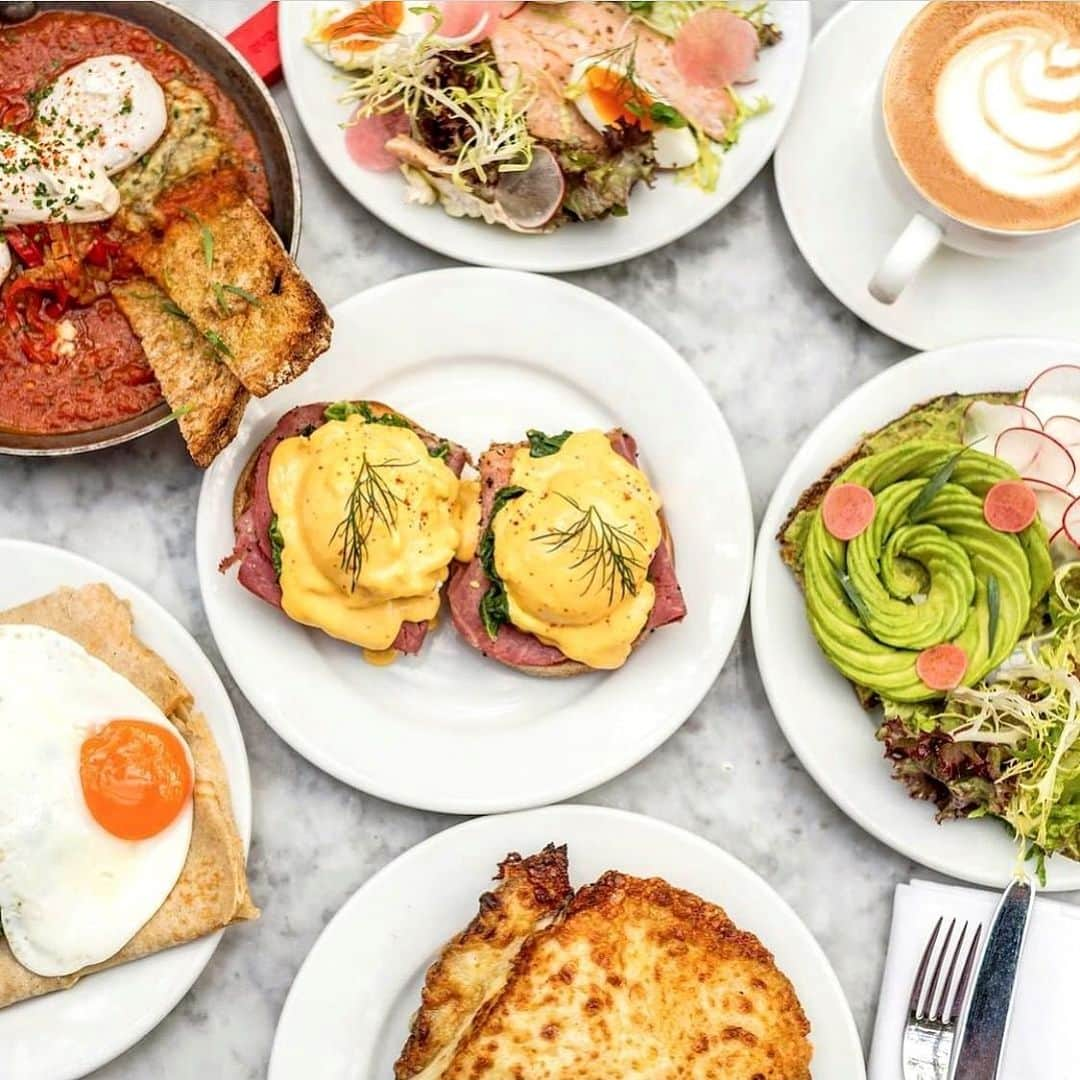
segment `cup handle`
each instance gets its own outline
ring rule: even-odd
[[[940,245],[943,238],[943,231],[939,225],[920,214],[915,214],[879,265],[869,283],[869,291],[874,298],[884,304],[893,304],[902,292],[911,282]]]

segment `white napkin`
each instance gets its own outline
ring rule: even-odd
[[[1076,1080],[1080,1075],[1080,1053],[1077,1041],[1078,1030],[1077,991],[1080,984],[1080,908],[1040,897],[1035,902],[1018,976],[1013,1011],[1000,1080]],[[937,919],[944,915],[946,928],[951,917],[958,920],[957,932],[965,920],[970,921],[969,936],[981,922],[984,943],[1001,894],[989,891],[918,881],[896,887],[890,936],[870,1055],[869,1080],[902,1080],[901,1057],[902,1032],[918,963]],[[972,984],[979,968],[976,960]]]

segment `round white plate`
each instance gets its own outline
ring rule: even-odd
[[[548,235],[523,235],[473,220],[452,219],[439,208],[405,203],[405,182],[398,172],[379,173],[361,169],[346,152],[342,126],[356,106],[339,102],[348,78],[313,53],[302,41],[310,28],[314,2],[295,0],[279,6],[279,34],[285,77],[299,117],[323,161],[352,196],[385,223],[421,245],[464,262],[540,272],[564,272],[618,263],[661,247],[695,229],[733,200],[765,164],[775,147],[795,101],[809,49],[810,6],[798,0],[773,0],[769,7],[784,36],[780,43],[762,51],[755,84],[742,88],[749,97],[768,96],[774,108],[746,124],[736,148],[724,156],[718,189],[708,194],[664,174],[651,190],[639,185],[630,199],[630,216],[568,225]]]
[[[455,269],[404,277],[355,296],[336,308],[334,346],[303,377],[266,400],[251,402],[237,438],[206,474],[197,513],[197,561],[203,600],[219,649],[242,691],[273,728],[306,758],[355,787],[405,805],[448,812],[485,813],[550,803],[584,791],[628,769],[672,734],[697,705],[721,670],[746,609],[754,530],[745,478],[729,429],[703,385],[670,346],[644,324],[591,293],[554,279],[506,271]],[[530,426],[550,431],[622,425],[638,439],[642,464],[664,501],[689,614],[682,623],[660,629],[617,672],[560,679],[533,679],[487,659],[460,640],[446,614],[419,654],[382,668],[366,664],[356,648],[292,621],[217,570],[233,545],[232,498],[239,471],[282,414],[297,403],[366,397],[386,402],[429,429],[468,446],[475,458],[493,441],[518,441]]]
[[[934,349],[988,336],[1047,335],[1080,340],[1080,304],[1076,304],[1080,261],[1080,234],[1070,235],[1046,250],[1011,258],[983,258],[942,248],[894,305],[883,305],[871,297],[866,286],[878,264],[912,214],[892,192],[876,158],[872,123],[879,80],[895,39],[921,4],[918,0],[875,0],[845,5],[816,35],[798,103],[776,151],[774,167],[780,201],[789,227],[805,259],[827,288],[849,309],[876,329],[917,349]]]
[[[911,859],[940,872],[978,884],[1001,887],[1015,870],[1017,849],[1004,826],[990,819],[935,823],[933,806],[910,798],[904,786],[890,777],[890,768],[874,735],[878,714],[864,711],[847,681],[826,660],[808,626],[802,594],[780,556],[775,537],[801,494],[854,446],[860,437],[901,415],[913,405],[950,392],[969,393],[1023,388],[1042,369],[1058,363],[1080,364],[1080,344],[1039,339],[1005,339],[964,345],[917,355],[885,371],[859,388],[828,415],[799,449],[777,487],[762,522],[755,564],[751,610],[754,646],[766,693],[783,731],[806,769],[842,810],[878,839]],[[1049,890],[1080,889],[1080,863],[1055,857],[1047,862]]]
[[[448,940],[474,918],[480,894],[488,890],[497,865],[510,852],[530,854],[550,842],[568,844],[571,879],[575,887],[594,881],[610,868],[643,877],[658,876],[723,907],[736,924],[759,937],[793,984],[811,1024],[814,1077],[859,1080],[865,1076],[861,1046],[849,1006],[828,960],[802,921],[768,884],[728,853],[692,833],[645,816],[602,807],[563,805],[524,813],[479,819],[445,830],[403,854],[362,886],[326,927],[309,954],[288,995],[275,1036],[268,1080],[291,1080],[308,1074],[312,1060],[321,1062],[320,1080],[361,1080],[392,1075],[393,1064],[405,1042],[427,968]]]
[[[177,1004],[211,959],[221,933],[84,978],[74,988],[0,1009],[0,1076],[6,1080],[74,1080],[112,1060],[152,1030]],[[246,750],[231,702],[213,666],[183,626],[150,596],[115,573],[85,559],[56,548],[30,542],[0,539],[0,611],[31,600],[61,587],[103,583],[132,605],[137,636],[166,660],[190,690],[200,711],[205,715],[221,753],[231,789],[233,809],[246,850],[251,830],[251,793]]]

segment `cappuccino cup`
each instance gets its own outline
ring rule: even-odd
[[[997,257],[1035,252],[1060,240],[1063,233],[1080,223],[1080,3],[1027,0],[933,0],[916,14],[895,44],[881,81],[875,113],[875,149],[888,184],[913,211],[913,217],[883,259],[869,283],[869,291],[880,303],[893,303],[943,244],[973,255]]]

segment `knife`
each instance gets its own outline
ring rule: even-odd
[[[1017,972],[1026,936],[1035,890],[1030,882],[1017,879],[1008,886],[995,913],[972,992],[951,1080],[994,1080],[998,1077],[1013,1000]]]

